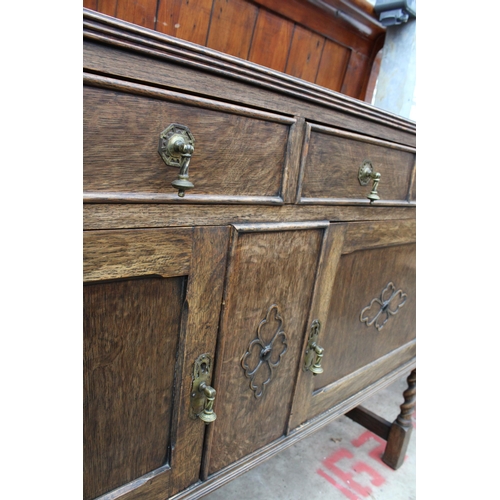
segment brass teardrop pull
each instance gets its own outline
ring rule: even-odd
[[[368,185],[368,183],[373,179],[373,184],[371,192],[367,196],[371,203],[374,201],[381,199],[377,192],[379,181],[380,183],[381,174],[373,171],[373,167],[371,161],[365,160],[359,169],[358,174],[358,180],[362,186]]]
[[[315,375],[322,373],[324,371],[321,365],[322,360],[324,352],[323,348],[317,344],[317,342],[321,327],[319,320],[315,319],[312,323],[309,338],[308,344],[305,353],[305,358],[304,371],[311,371]]]
[[[189,179],[188,169],[190,161],[194,152],[194,137],[187,126],[175,123],[168,126],[160,135],[158,151],[166,165],[180,168],[178,179],[172,182],[172,186],[178,190],[178,197],[184,197],[185,191],[194,188],[194,184]]]
[[[206,385],[203,381],[199,386],[199,391],[202,391],[205,398],[205,401],[203,409],[197,416],[207,424],[216,420],[216,415],[213,408],[216,392],[211,386]]]

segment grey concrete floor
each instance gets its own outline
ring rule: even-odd
[[[317,499],[340,500],[361,500],[365,499],[384,500],[416,500],[416,433],[415,412],[413,416],[414,428],[404,463],[396,472],[379,460],[385,447],[385,442],[358,424],[344,416],[340,417],[312,435],[304,439],[210,494],[204,497],[204,500],[252,500],[256,499],[277,500],[313,500]],[[403,401],[402,393],[407,388],[406,375],[364,402],[364,406],[390,421],[396,418],[400,410],[399,406]]]

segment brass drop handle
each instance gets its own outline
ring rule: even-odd
[[[216,415],[213,409],[216,392],[214,388],[209,385],[211,380],[212,368],[212,357],[207,353],[199,356],[194,363],[193,372],[193,381],[191,395],[190,418],[194,419],[198,418],[207,424],[216,420]]]
[[[187,126],[175,123],[168,126],[160,135],[158,151],[166,165],[180,168],[178,179],[172,182],[172,186],[178,190],[178,197],[184,197],[185,191],[194,188],[194,184],[190,181],[188,172],[190,161],[194,152],[194,137]]]
[[[317,342],[321,327],[321,324],[319,320],[315,319],[312,323],[307,347],[305,353],[305,358],[304,371],[311,371],[315,375],[321,374],[324,371],[321,364],[325,349],[318,345]]]
[[[381,174],[377,172],[374,172],[372,164],[370,160],[365,160],[359,169],[358,174],[358,179],[361,185],[364,186],[368,184],[373,179],[373,184],[371,192],[367,196],[371,203],[376,200],[379,200],[380,198],[377,191],[379,182],[380,182]]]
[[[323,359],[324,348],[321,347],[317,345],[313,344],[313,349],[316,354],[315,358],[314,363],[310,369],[311,372],[315,375],[322,373],[323,373],[324,370],[321,366],[322,357]]]
[[[202,382],[199,387],[199,390],[202,391],[205,397],[205,403],[203,411],[197,416],[207,424],[216,420],[216,415],[213,409],[214,402],[216,394],[216,390],[209,386],[204,382]]]

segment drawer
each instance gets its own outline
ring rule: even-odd
[[[195,203],[252,203],[281,204],[284,178],[287,168],[289,137],[296,119],[228,104],[106,78],[89,76],[84,87],[84,201]],[[179,177],[179,166],[168,166],[158,152],[160,134],[172,124],[180,124],[186,126],[194,138],[194,149],[189,165],[189,181],[195,185],[181,198],[171,183]],[[96,81],[102,86],[90,86],[88,80],[94,85]]]
[[[340,130],[314,124],[308,124],[304,141],[302,153],[298,197],[297,202],[302,203],[343,204],[370,204],[369,195],[373,186],[373,179],[367,179],[362,186],[358,178],[360,167],[366,164],[371,166],[373,174],[380,173],[380,178],[377,190],[380,200],[373,201],[373,205],[408,205],[410,198],[411,182],[416,160],[416,150],[410,147]]]

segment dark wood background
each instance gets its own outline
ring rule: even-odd
[[[371,5],[365,0],[289,0],[285,2],[278,0],[83,0],[84,7],[148,28],[211,48],[285,73],[362,100],[371,101],[378,66],[376,58],[384,43],[385,29],[376,19]]]

